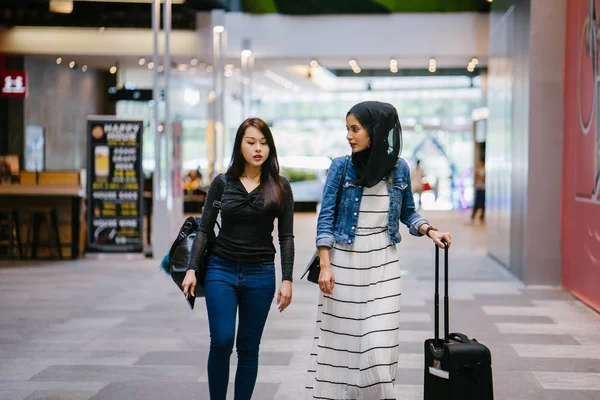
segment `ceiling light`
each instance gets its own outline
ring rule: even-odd
[[[164,71],[164,67],[163,65],[159,65],[157,68],[158,73],[159,72],[163,72]]]
[[[181,72],[186,71],[188,67],[186,64],[181,64],[178,66],[178,70]]]
[[[69,14],[72,13],[73,9],[73,0],[50,0],[49,5],[49,11],[55,13],[65,14]]]
[[[349,65],[353,67],[358,65],[357,61],[353,59],[352,59],[350,60],[349,61]]]
[[[436,72],[436,67],[434,66],[430,66],[429,69],[430,72],[432,73]]]
[[[105,31],[105,27],[100,27],[99,29],[99,33],[104,33]]]
[[[225,28],[223,27],[225,26],[219,25],[213,27],[213,32],[216,33],[220,33],[224,32]]]
[[[197,58],[193,58],[190,62],[190,63],[192,66],[196,66],[198,64],[198,60]]]
[[[145,58],[140,58],[139,61],[139,65],[142,66],[146,63],[146,62]]]
[[[206,71],[210,73],[211,72],[213,71],[213,67],[210,65],[209,64],[206,68]]]
[[[295,84],[287,79],[275,73],[270,70],[266,70],[264,73],[265,77],[266,77],[279,84],[285,87],[294,91],[298,91],[300,90],[299,86]]]
[[[234,65],[232,64],[228,64],[224,66],[225,70],[232,70],[234,69]]]
[[[353,71],[356,75],[357,74],[361,72],[361,68],[359,67],[355,68],[354,67]]]
[[[319,64],[317,60],[315,59],[311,60],[310,63],[311,67],[316,68],[320,65]]]
[[[109,71],[111,74],[115,74],[117,72],[117,68],[116,66],[112,66]]]
[[[85,72],[86,72],[88,68],[87,65],[83,65],[82,67],[82,71]]]
[[[147,65],[148,70],[149,69],[153,69],[154,68],[154,64],[153,62],[149,62]]]
[[[72,70],[75,66],[75,63],[76,62],[72,61],[69,63],[69,66]]]
[[[60,57],[59,56],[56,60],[56,64],[59,65],[62,63],[62,58]]]
[[[397,66],[398,64],[397,60],[395,59],[391,59],[390,62],[390,66]]]
[[[244,49],[246,50],[242,50],[241,55],[242,57],[247,58],[251,56],[252,55],[252,51],[248,49]]]
[[[476,66],[476,64],[477,66],[479,62],[477,58],[473,57],[475,58],[472,58],[471,63]]]

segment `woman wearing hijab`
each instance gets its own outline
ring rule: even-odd
[[[444,247],[443,241],[451,243],[450,233],[441,233],[416,212],[411,189],[410,170],[407,162],[399,157],[402,143],[400,123],[395,108],[387,103],[368,101],[356,105],[346,114],[347,139],[352,149],[351,157],[335,158],[331,165],[324,190],[322,204],[318,219],[316,244],[319,250],[321,272],[319,278],[320,295],[317,323],[317,332],[311,355],[310,381],[307,386],[314,399],[348,399],[367,400],[396,398],[394,386],[397,368],[399,344],[401,276],[396,244],[400,242],[399,221],[406,225],[413,236],[427,236],[440,247]],[[340,178],[343,182],[339,203],[336,204]]]

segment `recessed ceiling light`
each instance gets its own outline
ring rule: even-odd
[[[145,58],[140,58],[139,61],[139,65],[141,66],[145,65],[146,61]]]
[[[69,14],[72,13],[73,9],[73,0],[50,0],[49,3],[49,11],[55,13],[65,14]]]

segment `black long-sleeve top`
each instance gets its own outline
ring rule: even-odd
[[[293,215],[293,196],[290,184],[285,177],[281,177],[285,195],[281,212],[276,216],[265,213],[261,185],[249,193],[238,178],[230,178],[224,175],[219,175],[211,184],[206,197],[200,226],[193,244],[189,268],[196,269],[204,262],[204,255],[207,249],[210,254],[233,262],[248,263],[273,262],[276,252],[273,241],[274,218],[278,218],[278,230],[281,253],[282,279],[292,281],[294,254]],[[213,232],[219,210],[213,207],[213,202],[218,199],[218,188],[219,184],[224,185],[221,201],[221,228],[215,240],[209,241],[209,234]]]

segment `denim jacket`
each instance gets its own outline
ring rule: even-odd
[[[337,210],[337,217],[333,226],[336,207],[337,192],[344,167],[345,157],[340,157],[333,160],[325,184],[320,212],[318,216],[316,246],[332,248],[335,242],[353,245],[355,234],[364,187],[357,185],[357,174],[349,158],[347,169]],[[398,244],[401,240],[398,220],[408,227],[411,235],[422,236],[418,230],[422,225],[429,222],[416,212],[411,186],[409,165],[404,159],[399,158],[396,166],[385,179],[387,183],[389,198],[389,209],[388,232],[392,244]]]

